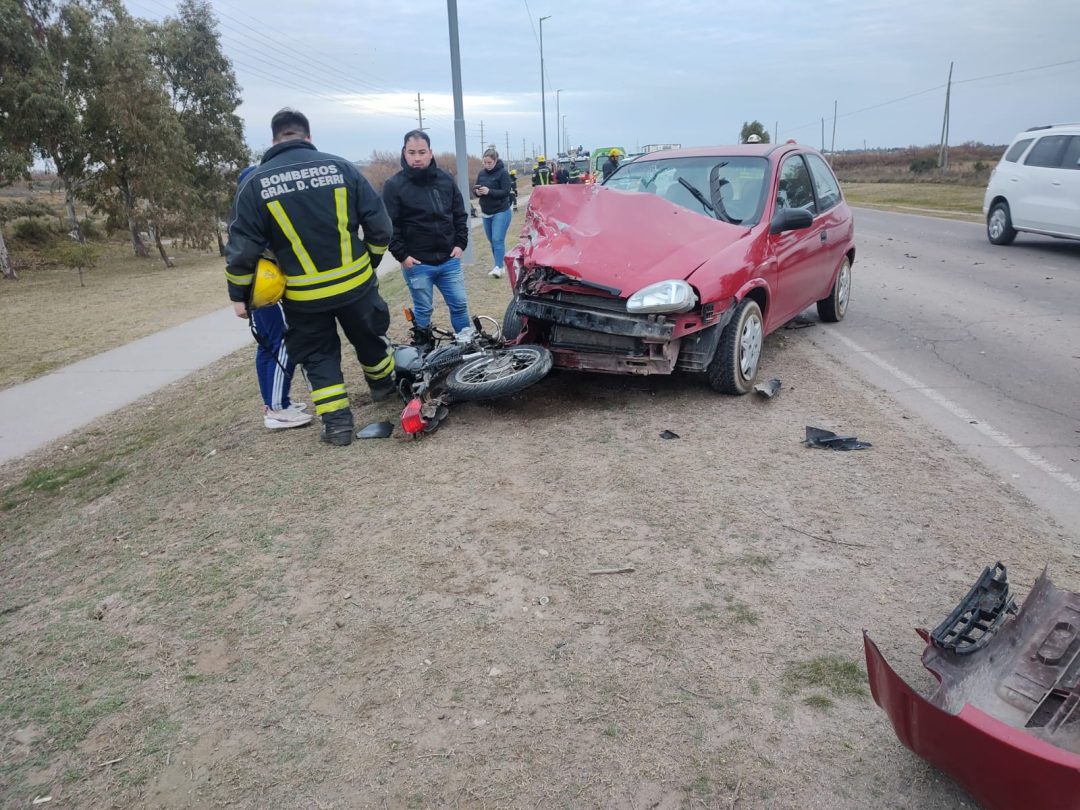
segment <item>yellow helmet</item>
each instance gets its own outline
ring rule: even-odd
[[[255,271],[252,287],[250,304],[251,310],[278,303],[284,295],[286,284],[286,277],[275,262],[265,258],[260,258]]]
[[[610,150],[608,154],[615,157],[620,157],[624,154],[619,148],[615,147]]]
[[[542,163],[546,162],[546,157],[542,154],[537,156],[537,161],[538,163]]]
[[[515,169],[511,169],[509,172],[510,176],[516,176],[517,174],[517,170]]]

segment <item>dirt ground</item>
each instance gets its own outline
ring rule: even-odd
[[[240,352],[36,455],[0,469],[0,805],[20,808],[49,795],[48,807],[429,808],[953,808],[974,806],[971,798],[900,745],[865,684],[860,632],[866,627],[902,675],[929,689],[913,627],[938,623],[988,563],[1003,560],[1021,597],[1045,564],[1063,587],[1080,582],[1075,533],[1058,528],[993,474],[815,347],[816,325],[767,338],[762,374],[784,381],[777,399],[719,397],[692,376],[642,379],[557,373],[510,400],[456,406],[440,431],[417,442],[396,437],[337,449],[320,445],[314,429],[268,432],[261,425],[250,351]],[[489,279],[483,254],[466,276],[474,312],[502,315],[507,282]],[[807,424],[856,434],[874,447],[847,454],[803,447]],[[345,364],[358,424],[395,416],[400,405],[372,405],[351,357]],[[405,300],[399,281],[383,287],[396,306]]]

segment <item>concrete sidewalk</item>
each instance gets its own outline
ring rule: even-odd
[[[0,464],[16,459],[192,373],[244,347],[254,349],[255,345],[246,323],[235,316],[231,306],[68,366],[37,379],[0,391]],[[399,263],[387,253],[377,271],[380,278],[399,269]],[[482,220],[470,218],[470,228],[475,228]]]

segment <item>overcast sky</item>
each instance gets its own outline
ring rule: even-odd
[[[547,89],[547,151],[554,154],[558,143],[557,101],[571,144],[592,147],[621,144],[632,152],[649,143],[718,144],[735,142],[743,121],[759,119],[773,135],[822,146],[822,117],[827,148],[833,140],[833,103],[837,102],[836,149],[932,144],[940,140],[949,62],[954,61],[949,143],[973,140],[1001,144],[1032,125],[1080,120],[1080,0],[864,0],[860,2],[763,0],[741,3],[614,0],[458,0],[466,135],[470,153],[480,152],[482,121],[485,141],[516,157],[543,148],[538,17],[542,16]],[[421,94],[424,117],[436,151],[453,151],[454,131],[447,7],[445,0],[412,0],[402,3],[357,0],[302,3],[287,0],[212,0],[225,52],[233,62],[245,101],[240,109],[250,146],[259,150],[269,144],[269,117],[281,106],[296,106],[310,117],[316,147],[354,159],[401,147],[401,134],[417,125],[416,94]],[[159,19],[176,8],[171,0],[126,0],[135,16]]]

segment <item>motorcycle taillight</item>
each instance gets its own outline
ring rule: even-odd
[[[401,425],[406,434],[413,435],[420,433],[427,424],[421,413],[422,404],[420,398],[415,398],[408,402],[401,415]]]

